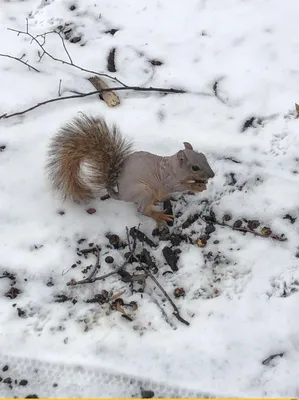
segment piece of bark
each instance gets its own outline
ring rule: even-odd
[[[105,102],[109,107],[113,107],[119,104],[120,104],[120,100],[118,96],[112,91],[109,91],[105,92],[99,93],[99,95]],[[101,78],[97,76],[95,76],[88,78],[88,79],[93,86],[94,86],[96,90],[100,90],[109,88],[107,84]]]

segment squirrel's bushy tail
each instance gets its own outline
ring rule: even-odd
[[[69,198],[76,201],[80,201],[92,198],[94,194],[108,187],[112,188],[115,186],[125,158],[132,153],[132,146],[130,142],[125,139],[115,125],[110,129],[102,118],[95,118],[83,115],[75,118],[60,129],[56,136],[54,136],[50,144],[46,168],[50,179],[55,189],[59,191],[65,199]]]

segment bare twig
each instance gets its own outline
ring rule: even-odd
[[[148,267],[143,264],[141,264],[141,266],[145,271],[148,276],[152,279],[162,292],[173,308],[174,310],[173,314],[178,320],[186,325],[190,325],[188,321],[184,320],[181,316],[177,307],[173,301],[162,286],[156,278],[151,272]]]
[[[42,52],[40,59],[45,55],[46,55],[53,60],[80,70],[84,72],[90,73],[95,75],[102,76],[106,77],[117,82],[123,86],[127,86],[117,78],[104,73],[101,73],[81,67],[73,63],[73,62],[67,50],[65,45],[64,40],[60,33],[55,30],[44,33],[40,35],[34,36],[29,32],[28,23],[28,19],[26,19],[26,31],[22,31],[11,28],[8,28],[9,31],[16,32],[18,35],[23,34],[29,36],[32,40],[34,42],[39,46]],[[61,38],[63,45],[65,51],[70,61],[65,61],[55,57],[51,54],[44,48],[46,36],[50,34],[57,34]],[[41,44],[37,38],[42,37],[43,41]]]
[[[216,81],[215,81],[213,85],[213,91],[215,96],[218,100],[224,104],[227,104],[227,100],[224,100],[219,94],[218,87],[220,80],[220,79]]]
[[[283,236],[279,236],[271,233],[268,235],[266,235],[257,231],[249,229],[248,227],[237,227],[228,224],[223,221],[223,222],[217,221],[219,220],[214,219],[213,222],[215,224],[222,226],[228,227],[233,230],[242,232],[246,233],[250,233],[256,236],[260,237],[269,238],[269,237],[275,240],[283,242],[288,240],[287,239],[287,238]],[[206,222],[206,220],[204,216],[200,216],[201,219]]]
[[[21,58],[12,56],[7,54],[4,54],[0,53],[1,58],[2,57],[4,57],[8,58],[13,59],[20,62],[25,65],[30,69],[34,70],[34,71],[39,73],[41,71],[31,65],[27,62],[23,61]]]
[[[154,87],[144,88],[136,86],[128,86],[126,87],[114,87],[103,89],[100,91],[94,91],[85,93],[77,94],[66,96],[54,98],[40,102],[35,105],[21,111],[9,114],[5,113],[0,115],[0,119],[7,119],[15,116],[22,115],[35,109],[47,104],[59,101],[78,98],[82,98],[109,91],[113,91],[130,90],[135,91],[152,92],[171,93],[175,93],[182,94],[187,92],[179,89],[169,88],[162,88]]]

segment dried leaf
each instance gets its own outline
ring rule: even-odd
[[[297,115],[296,114],[296,118],[299,118],[299,104],[295,103],[295,107]]]

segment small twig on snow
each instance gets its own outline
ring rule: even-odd
[[[186,325],[190,325],[190,323],[181,317],[181,316],[177,307],[173,301],[162,286],[156,278],[151,272],[148,267],[142,264],[141,263],[141,267],[145,270],[146,274],[150,277],[159,288],[162,292],[173,308],[174,310],[173,314],[178,320]]]
[[[25,65],[30,69],[34,70],[34,71],[39,73],[41,71],[31,65],[27,62],[22,60],[22,58],[16,57],[6,54],[4,54],[0,53],[0,57],[4,57],[8,58],[13,59],[20,62]]]
[[[221,80],[217,80],[213,85],[213,91],[215,96],[221,103],[226,104],[227,104],[227,100],[223,99],[219,94],[218,88],[219,82]]]
[[[266,235],[257,231],[249,229],[248,227],[237,227],[228,224],[223,221],[224,222],[221,222],[215,219],[213,219],[212,223],[216,224],[221,226],[228,227],[233,230],[242,232],[246,233],[250,233],[256,236],[265,238],[269,237],[275,240],[283,242],[288,240],[287,239],[286,237],[282,237],[271,233],[268,235]],[[200,217],[203,221],[207,222],[204,216],[200,216]]]

